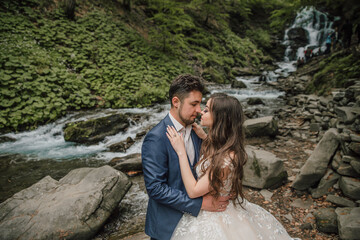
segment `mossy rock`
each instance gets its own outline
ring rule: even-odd
[[[129,116],[125,114],[114,114],[109,116],[100,118],[83,121],[70,123],[66,124],[64,131],[64,135],[65,141],[70,141],[89,145],[97,143],[105,139],[106,136],[114,135],[118,133],[127,129],[129,125]]]

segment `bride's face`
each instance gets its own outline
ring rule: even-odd
[[[213,122],[212,115],[210,111],[210,107],[212,99],[209,99],[204,109],[202,110],[201,115],[202,115],[201,118],[200,124],[203,126],[210,128],[212,126]]]

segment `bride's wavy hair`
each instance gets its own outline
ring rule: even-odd
[[[201,149],[204,161],[209,161],[211,165],[203,164],[201,169],[204,174],[206,170],[205,165],[210,166],[209,178],[210,186],[213,188],[210,194],[217,198],[220,196],[222,188],[224,184],[224,180],[228,178],[229,174],[229,168],[225,167],[224,158],[230,159],[232,172],[231,185],[231,190],[232,200],[235,205],[237,201],[241,205],[244,199],[244,194],[242,190],[242,181],[244,173],[243,167],[247,160],[247,155],[244,146],[244,131],[243,127],[244,119],[243,109],[239,101],[233,97],[222,93],[210,96],[211,101],[210,102],[209,111],[212,116],[213,122],[212,126],[209,129],[207,137],[203,142]]]

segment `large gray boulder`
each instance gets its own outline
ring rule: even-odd
[[[278,123],[276,119],[272,116],[265,116],[267,117],[263,117],[254,119],[249,119],[244,122],[245,133],[247,137],[273,136],[271,137],[273,137],[277,135],[278,131]]]
[[[340,239],[359,239],[360,233],[360,207],[357,207],[353,208],[336,208],[335,212],[336,212],[337,215],[338,227]]]
[[[248,155],[248,160],[244,167],[244,175],[243,184],[246,186],[252,187],[260,189],[267,188],[274,188],[280,186],[283,182],[287,180],[287,173],[284,167],[283,161],[277,158],[273,153],[263,150],[258,149],[252,146],[246,146],[245,149]]]
[[[69,123],[65,125],[64,130],[64,138],[66,141],[70,141],[89,145],[97,143],[105,139],[105,137],[113,135],[126,130],[130,124],[129,121],[129,115],[125,114],[114,114],[109,116],[83,121]]]
[[[292,185],[293,188],[300,190],[304,190],[312,186],[318,182],[324,175],[327,169],[329,163],[331,159],[335,153],[337,149],[339,144],[338,137],[338,133],[336,129],[332,128],[327,131],[316,147],[311,155],[307,160],[301,169],[300,174],[296,178]]]
[[[57,181],[48,176],[44,178],[32,186],[17,193],[12,197],[0,204],[0,231],[2,240],[13,239],[89,239],[96,233],[117,206],[128,190],[131,184],[126,175],[116,170],[109,166],[105,166],[98,168],[82,168],[73,170],[63,178]]]

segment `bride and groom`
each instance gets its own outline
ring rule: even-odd
[[[145,233],[153,239],[198,239],[202,240],[219,239],[291,239],[282,225],[268,212],[259,206],[246,201],[242,189],[243,166],[246,162],[246,155],[244,145],[243,123],[244,119],[241,105],[237,99],[223,94],[212,95],[208,101],[204,110],[199,109],[204,88],[199,77],[189,75],[180,75],[171,84],[169,91],[171,107],[169,114],[152,129],[147,133],[142,146],[142,161],[145,183],[149,199],[145,227]],[[201,125],[208,128],[208,134],[198,125],[194,123],[195,119],[201,113]]]

